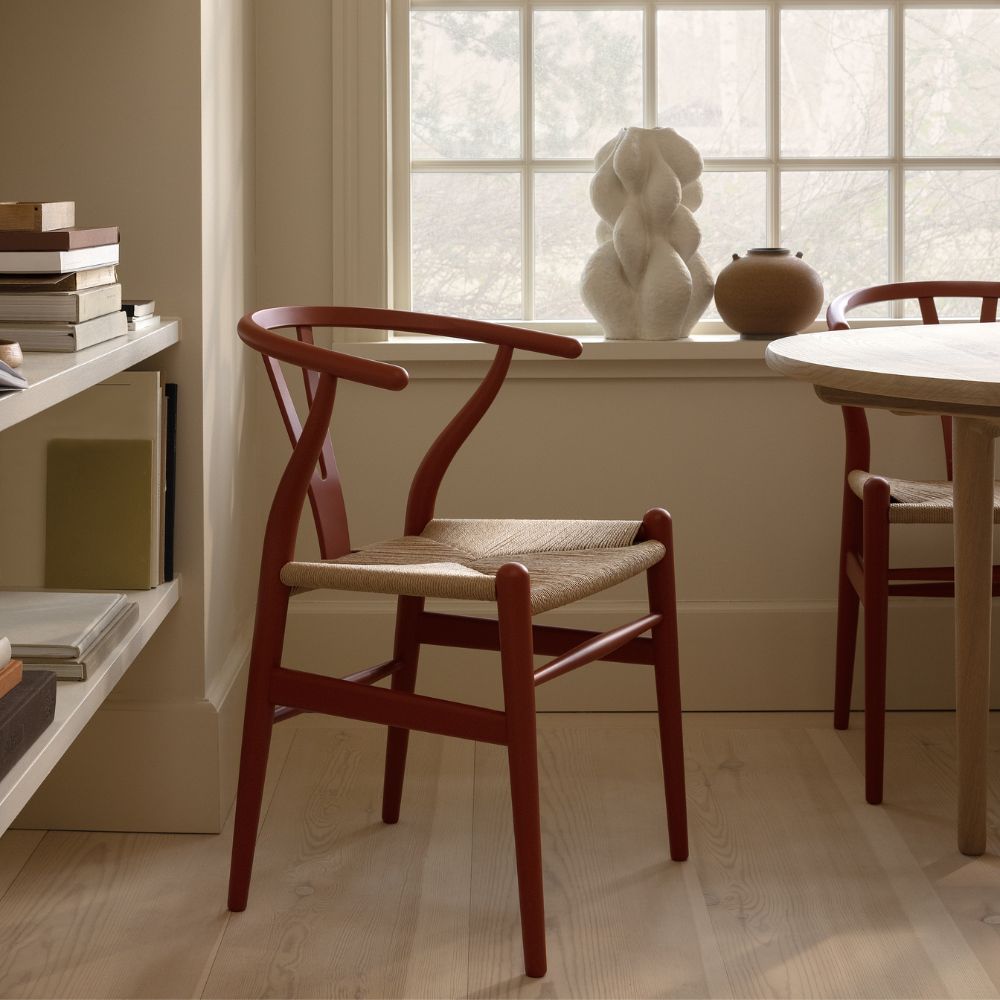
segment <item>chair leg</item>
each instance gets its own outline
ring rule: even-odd
[[[865,690],[865,767],[866,799],[871,804],[880,804],[883,798],[888,600],[889,525],[888,512],[890,499],[888,482],[881,479],[871,479],[865,484],[863,522]]]
[[[688,839],[677,625],[675,577],[671,517],[666,511],[657,509],[648,513],[644,519],[645,537],[659,541],[666,547],[666,556],[646,572],[650,612],[662,615],[662,622],[652,630],[653,651],[661,754],[664,777],[670,856],[675,861],[685,861],[688,856]]]
[[[842,522],[838,593],[834,712],[834,728],[845,731],[849,726],[855,662],[860,598],[846,572],[848,553],[860,553],[862,544],[862,503],[846,485]]]
[[[234,826],[228,901],[228,908],[236,913],[245,910],[248,898],[275,707],[269,698],[268,687],[271,670],[280,664],[289,594],[288,589],[279,585],[270,593],[259,598],[249,671]]]
[[[398,601],[394,653],[394,658],[403,662],[404,666],[391,676],[391,689],[412,694],[415,688],[419,652],[418,624],[424,605],[424,599],[415,597],[400,597]],[[395,824],[399,819],[408,745],[409,729],[397,727],[388,727],[383,791],[382,820],[388,824]]]
[[[544,920],[544,896],[542,868],[534,681],[533,676],[533,648],[529,574],[522,565],[509,564],[500,568],[497,576],[500,646],[508,743],[508,754],[523,947],[526,975],[537,978],[544,976],[547,968]]]

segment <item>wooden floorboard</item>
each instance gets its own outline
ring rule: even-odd
[[[405,997],[455,995],[464,989],[468,956],[467,923],[474,744],[416,734],[411,738],[409,783],[399,824],[390,827],[380,821],[380,804],[384,735],[377,727],[323,728],[301,727],[296,731],[286,771],[260,835],[248,910],[232,916],[203,996],[209,997]]]
[[[62,832],[45,832],[0,902],[0,997],[188,997],[198,995],[229,917],[225,902],[231,820],[221,836]],[[272,743],[264,802],[265,813],[281,773],[292,735],[277,733]],[[25,831],[10,831],[0,839],[0,870],[23,839]]]
[[[541,982],[523,978],[504,748],[414,735],[401,822],[388,828],[379,819],[384,736],[381,729],[317,717],[292,720],[276,730],[250,904],[243,915],[224,910],[230,830],[218,837],[11,831],[0,840],[0,997],[948,997],[997,996],[1000,983],[1000,766],[991,771],[989,854],[965,859],[955,848],[955,741],[951,714],[889,715],[885,806],[869,807],[863,800],[861,716],[846,733],[834,733],[826,713],[718,714],[685,717],[691,856],[685,865],[669,862],[655,718],[647,715],[544,715],[538,723],[550,974]],[[1000,717],[994,716],[991,760],[1000,765]]]

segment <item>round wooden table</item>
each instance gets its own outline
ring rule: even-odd
[[[958,847],[966,855],[980,855],[985,851],[993,529],[994,440],[1000,433],[1000,323],[970,323],[939,326],[914,326],[804,334],[771,343],[766,352],[767,365],[787,376],[812,383],[825,402],[913,413],[948,414],[953,416],[954,509],[956,626],[956,713],[959,779],[958,812]]]

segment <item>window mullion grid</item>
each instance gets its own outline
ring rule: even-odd
[[[890,116],[892,164],[890,170],[890,245],[889,282],[903,281],[905,274],[905,170],[904,166],[905,144],[904,122],[905,118],[905,40],[904,32],[905,9],[902,3],[894,3],[890,9]],[[890,304],[890,317],[901,318],[904,314],[904,301],[898,300]]]
[[[522,236],[522,309],[524,320],[534,319],[534,283],[535,265],[534,208],[533,85],[534,74],[533,45],[533,7],[527,1],[521,8],[521,154],[521,214]]]
[[[770,2],[766,10],[766,41],[765,45],[766,71],[766,145],[768,161],[767,176],[767,200],[766,241],[769,246],[780,246],[780,202],[781,186],[780,163],[780,10],[777,2]]]
[[[658,60],[655,0],[651,0],[644,6],[643,84],[644,88],[643,99],[644,128],[652,128],[656,126],[658,117],[657,100],[657,66]]]

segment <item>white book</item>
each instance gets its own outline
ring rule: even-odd
[[[128,322],[128,330],[131,332],[137,332],[152,329],[160,324],[162,318],[157,314],[147,316],[139,317]]]
[[[123,593],[96,593],[40,591],[0,591],[0,630],[9,638],[13,655],[17,657],[50,657],[62,659],[78,659],[120,614],[127,601]]]
[[[44,273],[62,273],[111,264],[117,264],[119,260],[119,243],[77,249],[57,251],[0,251],[0,273],[19,273],[23,274]]]
[[[26,388],[29,384],[26,378],[20,374],[17,370],[10,367],[6,362],[0,361],[0,393]]]
[[[126,602],[121,605],[113,620],[104,625],[101,632],[77,657],[36,657],[24,656],[23,661],[23,670],[53,670],[59,680],[86,680],[90,672],[100,664],[111,652],[117,648],[139,621],[139,605],[134,602]]]
[[[17,340],[24,352],[74,352],[122,336],[127,336],[128,326],[124,311],[120,310],[77,323],[41,322],[0,322],[0,339]]]
[[[29,321],[78,323],[121,310],[121,284],[114,283],[77,291],[35,292],[11,292],[0,290],[0,321]]]

